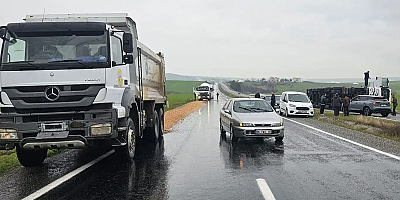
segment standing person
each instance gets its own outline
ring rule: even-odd
[[[194,101],[196,101],[196,93],[192,93],[194,94]]]
[[[217,91],[216,97],[217,95],[217,102],[219,98],[219,93]]]
[[[334,110],[334,114],[335,116],[339,116],[339,113],[341,104],[341,100],[338,94],[339,93],[336,93],[333,98],[332,101],[332,106]]]
[[[275,95],[272,91],[271,94],[272,94],[271,97],[271,105],[274,109],[276,102],[276,100]]]
[[[255,95],[255,98],[260,98],[260,93],[258,91]]]
[[[344,116],[349,116],[349,110],[350,98],[346,95],[344,99],[343,100],[343,110]]]
[[[393,101],[392,99],[393,107],[393,111],[392,115],[395,116],[396,116],[396,108],[398,104],[397,99],[393,93],[392,95]]]
[[[324,115],[324,112],[327,101],[326,97],[326,93],[324,93],[321,97],[320,111],[320,115]]]
[[[365,72],[364,75],[365,87],[368,87],[368,81],[370,78],[369,71]]]

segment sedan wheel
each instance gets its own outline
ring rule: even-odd
[[[363,111],[363,115],[368,116],[372,115],[371,114],[371,112],[369,108],[367,107],[365,107]]]
[[[237,139],[239,138],[235,137],[233,128],[231,125],[230,132],[230,138],[232,142],[236,142],[239,140]]]

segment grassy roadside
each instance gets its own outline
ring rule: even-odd
[[[332,111],[324,111],[325,115],[321,116],[319,113],[319,109],[315,109],[315,114],[313,119],[323,122],[332,124],[353,130],[359,131],[365,133],[393,140],[400,142],[400,122],[393,121],[389,120],[379,119],[373,117],[369,117],[360,115],[355,115],[345,116],[341,115],[337,117],[334,116]]]
[[[20,166],[17,156],[15,148],[14,150],[2,151],[0,153],[0,175],[13,169],[19,166]],[[47,155],[47,157],[50,157],[58,154],[65,151],[66,150],[62,150],[54,149],[52,150],[48,150]]]
[[[168,101],[169,107],[164,109],[167,110],[165,111],[171,110],[185,104],[190,102],[193,101],[194,95],[192,94],[171,94],[169,95],[168,96]]]

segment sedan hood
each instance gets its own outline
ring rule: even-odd
[[[279,123],[281,122],[281,118],[277,113],[273,112],[257,112],[252,113],[234,113],[234,114],[240,121],[248,123]]]

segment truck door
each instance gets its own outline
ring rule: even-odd
[[[114,88],[123,88],[128,87],[130,82],[129,77],[130,79],[129,72],[129,65],[124,63],[123,55],[124,57],[123,49],[122,45],[123,45],[122,41],[123,33],[121,32],[115,32],[111,34],[110,39],[110,52],[112,67],[108,71],[106,80],[108,84],[112,86]]]

